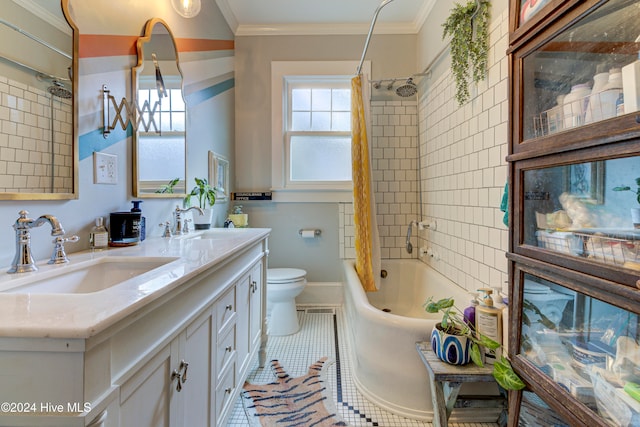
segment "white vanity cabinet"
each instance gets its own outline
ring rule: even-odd
[[[221,261],[181,279],[182,283],[88,338],[67,339],[57,338],[22,338],[0,337],[0,401],[16,402],[16,411],[0,410],[0,426],[124,427],[167,426],[225,426],[255,356],[259,353],[263,365],[266,334],[264,323],[267,241],[265,236],[239,248]],[[25,414],[23,406],[31,403],[35,405],[26,408],[34,414]]]

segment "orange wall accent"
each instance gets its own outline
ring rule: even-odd
[[[79,58],[115,56],[132,55],[137,55],[136,46],[137,36],[103,35],[81,34],[79,41]]]
[[[175,40],[179,52],[207,51],[222,50],[234,50],[234,40],[223,40],[201,39],[179,38]]]
[[[139,36],[102,35],[81,34],[79,42],[79,58],[133,55],[137,55],[136,48],[136,42]],[[176,45],[179,52],[207,51],[224,50],[234,50],[234,40],[219,40],[203,39],[177,38]]]

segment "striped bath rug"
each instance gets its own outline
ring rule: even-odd
[[[274,382],[266,384],[253,384],[246,382],[243,387],[243,404],[248,418],[253,426],[270,427],[320,427],[343,426],[349,425],[335,412],[332,395],[324,378],[327,367],[334,362],[329,362],[327,357],[323,357],[309,367],[306,375],[294,378],[289,376],[278,360],[271,360],[271,367],[276,377]]]

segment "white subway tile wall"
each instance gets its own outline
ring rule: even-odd
[[[73,191],[73,165],[72,100],[56,97],[51,100],[51,95],[46,90],[34,87],[0,76],[0,172],[0,192],[53,192],[67,193]],[[53,106],[53,131],[54,147],[53,154],[51,149],[52,127],[52,104]]]
[[[417,258],[421,247],[432,249],[438,256],[420,258],[463,288],[473,291],[480,287],[498,287],[507,291],[507,267],[508,231],[502,220],[504,214],[499,209],[507,177],[508,97],[508,69],[506,53],[508,41],[508,10],[499,15],[493,18],[490,27],[488,72],[485,81],[470,86],[472,100],[460,108],[454,98],[455,85],[451,73],[421,78],[418,100],[374,101],[371,106],[373,160],[372,167],[381,243],[382,258]],[[352,204],[342,204],[340,208],[341,224],[340,238],[342,258],[354,258]],[[437,223],[436,231],[412,229],[413,254],[404,251],[408,223],[420,216],[418,179],[421,179],[423,221]],[[418,163],[418,139],[420,143],[420,159]]]
[[[425,261],[453,281],[470,291],[487,286],[507,289],[508,268],[505,253],[508,248],[508,229],[502,222],[504,213],[499,210],[508,173],[506,160],[508,135],[508,65],[505,53],[508,45],[508,10],[494,18],[490,26],[488,69],[486,80],[470,86],[472,100],[460,108],[454,98],[455,87],[452,75],[433,76],[425,81],[421,88],[424,95],[419,99],[421,167],[424,217],[437,222],[437,231],[420,232],[420,244],[432,248],[440,259],[426,257]]]
[[[372,160],[373,189],[376,202],[377,217],[382,259],[409,258],[416,256],[405,252],[406,227],[413,220],[418,220],[418,180],[417,173],[418,161],[417,100],[395,100],[393,101],[372,101],[371,106],[371,119],[372,123],[370,139],[372,150],[371,154]],[[351,203],[340,204],[340,226],[341,257],[346,259],[355,258],[353,220],[353,207]]]

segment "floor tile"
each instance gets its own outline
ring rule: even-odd
[[[369,426],[392,427],[431,427],[431,423],[418,421],[399,416],[382,409],[371,403],[360,394],[350,379],[351,364],[349,359],[348,342],[343,337],[344,318],[342,307],[305,307],[299,309],[298,316],[301,326],[299,333],[282,337],[269,337],[267,347],[267,360],[278,359],[287,372],[293,376],[305,375],[309,366],[324,355],[336,361],[328,369],[328,381],[332,391],[337,412],[353,427]],[[273,381],[274,377],[271,370],[268,366],[263,369],[258,368],[256,360],[247,380],[252,383],[265,383]],[[226,427],[248,426],[248,423],[240,397],[237,401]],[[451,425],[455,427],[497,427],[492,423],[460,423]]]

